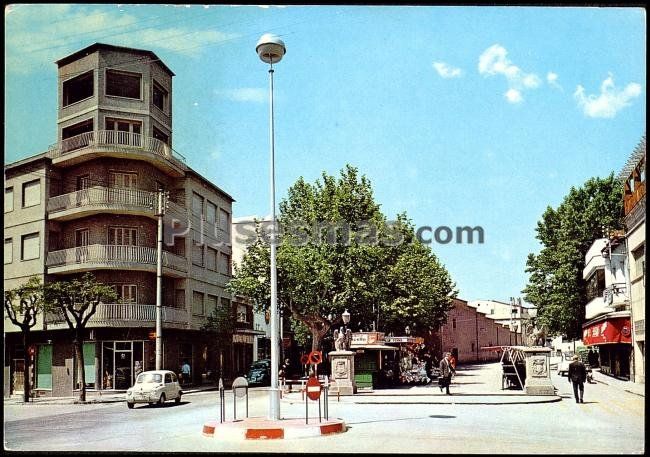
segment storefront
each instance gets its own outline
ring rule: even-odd
[[[601,372],[607,374],[622,378],[629,379],[630,375],[631,331],[630,315],[628,311],[611,313],[588,322],[583,325],[583,343],[587,346],[596,346],[599,353]]]
[[[350,349],[356,352],[354,361],[355,369],[355,383],[358,388],[375,388],[383,385],[383,373],[391,367],[385,366],[385,361],[391,361],[395,358],[391,355],[397,348],[386,345],[384,341],[384,333],[380,332],[358,332],[352,334],[352,339]]]

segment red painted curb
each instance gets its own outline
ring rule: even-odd
[[[254,429],[247,429],[245,437],[247,439],[284,439],[284,429]]]
[[[331,424],[329,425],[325,425],[320,427],[321,435],[344,432],[343,431],[343,424]]]
[[[215,431],[215,426],[204,425],[203,428],[203,432],[202,430],[203,435],[209,436],[213,436]]]

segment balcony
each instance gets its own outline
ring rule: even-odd
[[[157,258],[156,248],[124,245],[104,245],[96,244],[92,245],[48,252],[46,265],[50,274],[57,274],[89,271],[101,269],[118,269],[156,272]],[[185,277],[187,272],[187,259],[167,251],[163,251],[162,256],[163,273],[175,277]]]
[[[87,327],[154,327],[156,318],[156,305],[127,303],[111,304],[105,304],[101,303],[97,307],[95,314],[89,319]],[[177,328],[186,328],[189,324],[189,315],[185,309],[181,309],[161,306],[163,326]],[[69,328],[64,318],[60,313],[53,312],[49,312],[44,316],[48,329]]]
[[[81,217],[99,213],[111,213],[141,215],[155,218],[156,193],[134,189],[94,186],[89,188],[50,198],[47,204],[49,219],[65,221],[76,217]]]
[[[186,169],[184,157],[162,141],[151,137],[127,132],[108,130],[100,130],[86,132],[70,138],[65,139],[51,146],[47,152],[54,165],[68,166],[99,157],[110,157],[126,159],[145,160],[167,173],[176,177],[182,177]]]
[[[585,308],[585,318],[589,320],[601,315],[612,312],[618,307],[626,305],[628,301],[626,294],[627,289],[625,283],[615,283],[604,289],[602,295],[598,295],[588,302]]]

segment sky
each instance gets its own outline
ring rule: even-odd
[[[273,32],[284,40],[288,52],[274,71],[276,182],[278,201],[300,176],[313,183],[324,172],[335,176],[349,163],[370,179],[376,199],[389,219],[405,211],[416,227],[483,227],[484,243],[431,243],[431,247],[453,278],[462,300],[519,298],[528,278],[525,269],[527,255],[540,249],[534,230],[547,206],[557,207],[572,186],[581,186],[589,177],[617,175],[646,131],[646,15],[642,8],[421,6],[404,7],[362,6],[260,7],[256,6],[39,4],[5,6],[5,164],[43,152],[56,140],[57,100],[57,69],[55,61],[96,42],[154,51],[173,72],[173,148],[185,156],[189,165],[234,197],[233,217],[269,214],[269,126],[268,67],[254,53],[260,35]]]

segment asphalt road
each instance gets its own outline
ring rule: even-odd
[[[643,453],[645,448],[644,431],[644,398],[603,384],[586,385],[585,404],[576,404],[572,397],[572,388],[566,377],[560,378],[554,373],[553,382],[563,397],[562,402],[518,405],[403,405],[330,403],[330,416],[343,418],[350,429],[338,435],[290,440],[248,441],[221,441],[202,436],[202,425],[206,420],[219,418],[218,392],[206,392],[186,395],[178,406],[171,402],[163,407],[138,406],[129,411],[124,403],[85,405],[5,405],[5,450],[104,451],[280,452],[447,453],[581,453],[600,454]],[[268,398],[264,389],[251,389],[250,416],[264,416],[268,409]],[[281,408],[283,417],[304,417],[304,403],[289,404],[283,401]],[[239,399],[237,409],[239,418],[245,413],[245,400]],[[227,399],[227,416],[232,419],[232,394]]]

